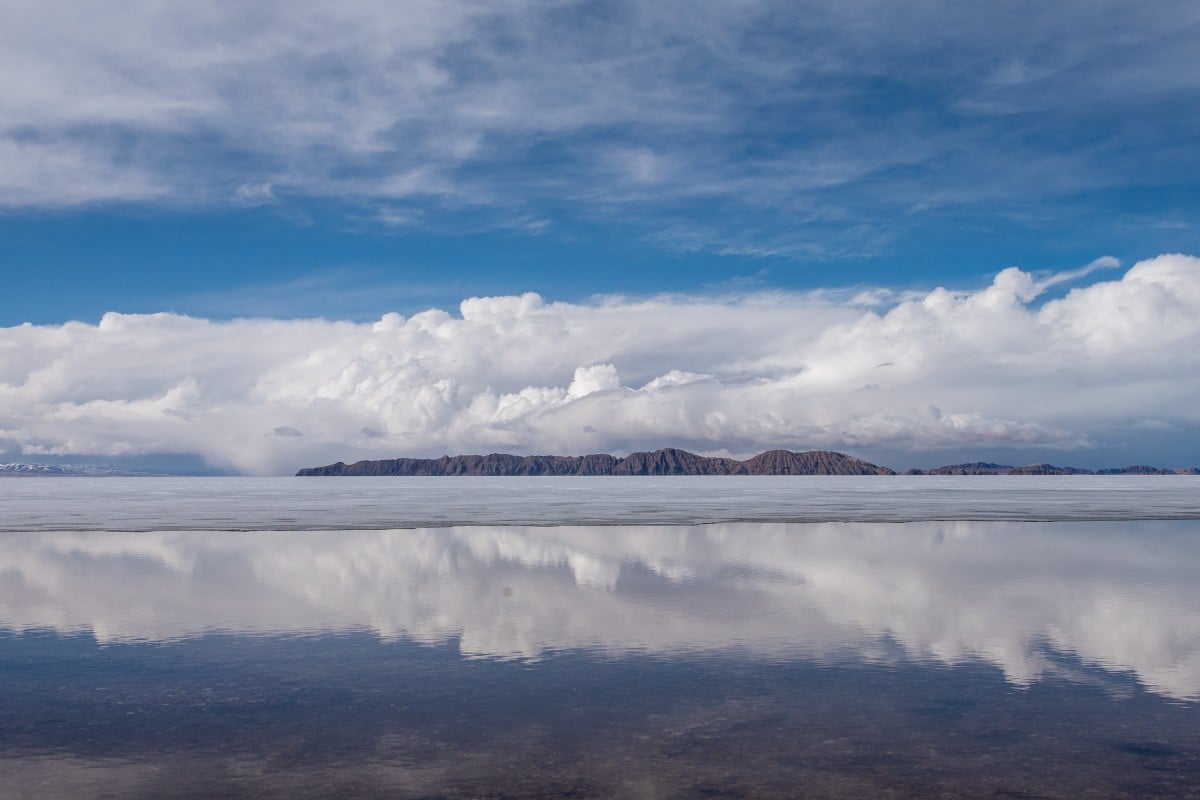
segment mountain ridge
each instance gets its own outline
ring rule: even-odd
[[[606,454],[575,456],[536,455],[522,456],[503,454],[443,456],[436,459],[403,458],[333,464],[298,470],[296,476],[450,476],[455,475],[504,476],[550,475],[557,476],[593,475],[636,475],[653,476],[684,475],[895,475],[894,471],[845,454],[829,451],[794,452],[785,450],[767,451],[744,461],[730,458],[701,456],[678,448],[666,448],[653,451],[639,451],[622,458]]]
[[[624,458],[606,454],[592,454],[580,456],[491,454],[444,456],[437,458],[403,458],[359,461],[351,464],[343,462],[297,470],[296,476],[599,476],[774,475],[897,475],[895,471],[840,452],[819,450],[798,452],[779,449],[765,451],[745,460],[698,455],[678,448],[664,448],[659,450],[634,452]],[[1042,463],[1018,466],[986,462],[970,462],[927,469],[909,469],[907,475],[1200,475],[1199,468],[1169,469],[1143,465],[1093,470]]]

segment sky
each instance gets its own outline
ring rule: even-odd
[[[740,457],[771,447],[840,449],[899,469],[968,460],[1197,467],[1200,325],[1200,67],[1194,57],[1200,6],[1186,2],[760,2],[429,1],[106,3],[11,0],[0,7],[0,295],[0,461],[91,460],[268,475],[331,461],[464,452],[623,453],[668,445]]]

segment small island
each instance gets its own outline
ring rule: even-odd
[[[894,471],[845,454],[829,451],[792,452],[785,450],[770,450],[743,461],[730,458],[701,456],[681,449],[666,448],[660,450],[633,453],[623,458],[605,454],[578,456],[532,455],[524,456],[504,454],[443,456],[436,459],[405,458],[337,464],[298,470],[298,476],[631,476],[748,475],[894,475]]]
[[[300,469],[296,476],[684,476],[709,475],[896,475],[895,471],[846,454],[833,451],[807,451],[769,450],[745,460],[704,456],[675,448],[633,453],[623,458],[607,454],[577,456],[492,454],[444,456],[437,458],[404,458],[360,461],[350,464],[339,462],[324,466]],[[920,470],[908,470],[908,475],[1135,475],[1200,474],[1200,469],[1171,470],[1141,465],[1097,470],[1041,464],[1014,466],[977,462]]]

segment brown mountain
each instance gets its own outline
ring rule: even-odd
[[[463,475],[486,476],[528,476],[609,475],[620,460],[608,454],[600,454],[577,457],[553,456],[521,456],[506,454],[444,456],[434,459],[403,458],[373,461],[362,461],[349,465],[340,462],[328,466],[299,470],[298,475],[421,476],[448,476]]]
[[[1121,468],[1109,468],[1096,470],[1094,474],[1101,475],[1159,475],[1182,474],[1194,475],[1200,474],[1200,470],[1193,468],[1175,470],[1159,468],[1147,465],[1137,465]]]
[[[580,456],[515,455],[502,454],[445,456],[435,459],[404,458],[336,464],[298,470],[298,476],[572,476],[640,475],[653,476],[684,475],[894,475],[893,471],[839,452],[770,450],[743,461],[727,458],[701,456],[675,447],[634,453],[622,459],[605,453]],[[1200,468],[1173,470],[1143,465],[1093,470],[1044,464],[1015,466],[984,462],[971,462],[923,470],[911,469],[907,475],[1200,475]]]
[[[603,454],[580,456],[522,456],[503,454],[445,456],[435,459],[405,458],[359,462],[348,465],[342,462],[320,467],[301,469],[296,473],[300,476],[439,476],[462,475],[491,476],[550,475],[559,476],[590,475],[893,475],[893,471],[844,454],[828,451],[793,452],[782,450],[768,451],[745,461],[726,458],[701,456],[674,447],[648,452],[636,452],[624,458]]]
[[[650,452],[636,452],[618,461],[610,474],[617,475],[716,475],[749,474],[742,461],[726,458],[711,458],[698,455],[679,449],[668,448]]]
[[[893,471],[841,453],[829,451],[794,452],[785,450],[770,450],[762,453],[742,463],[749,474],[764,475],[881,475],[894,474]]]
[[[961,464],[944,466],[925,470],[911,469],[905,474],[916,475],[995,475],[1008,474],[1014,467],[987,462],[973,462]]]

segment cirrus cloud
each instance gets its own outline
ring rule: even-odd
[[[1100,15],[1087,2],[963,6],[945,1],[816,3],[587,0],[580,2],[433,0],[257,3],[78,2],[11,0],[0,7],[0,71],[16,77],[0,86],[0,209],[59,208],[112,202],[200,207],[332,202],[353,218],[458,229],[465,218],[500,227],[520,226],[522,220],[616,220],[669,247],[733,254],[832,258],[881,251],[882,245],[944,209],[984,209],[983,220],[1016,214],[1078,227],[1089,208],[1108,224],[1119,217],[1096,193],[1148,187],[1188,187],[1195,157],[1197,77],[1188,30],[1200,22],[1192,2],[1109,3]],[[1152,211],[1169,222],[1188,212],[1166,200]]]

